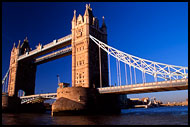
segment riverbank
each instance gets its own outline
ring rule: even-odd
[[[166,106],[188,106],[188,102],[172,102],[174,103],[161,104],[159,105],[163,107]]]

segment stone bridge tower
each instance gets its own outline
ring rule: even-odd
[[[107,30],[103,17],[103,22],[101,27],[99,29],[99,22],[97,18],[93,16],[92,9],[91,7],[90,9],[90,5],[86,5],[86,9],[83,17],[80,13],[78,17],[76,17],[76,11],[74,11],[74,15],[72,21],[72,87],[76,87],[80,86],[90,88],[95,88],[100,87],[100,80],[102,80],[102,87],[108,86],[108,68],[107,53],[104,51],[100,49],[101,53],[101,61],[99,61],[99,48],[89,37],[89,35],[91,35],[98,39],[107,44]],[[101,64],[101,76],[100,73],[100,62]]]
[[[22,61],[18,61],[19,56],[23,54],[27,53],[30,51],[30,47],[27,38],[26,38],[22,44],[21,46],[20,44],[20,40],[17,47],[15,46],[15,42],[13,48],[11,52],[10,61],[10,71],[9,76],[8,91],[8,95],[11,96],[17,96],[17,94],[19,90],[23,90],[25,93],[25,95],[30,95],[34,94],[35,86],[35,79],[36,69],[36,65],[34,65],[32,59],[27,59]]]

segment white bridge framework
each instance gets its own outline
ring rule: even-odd
[[[154,76],[156,82],[158,77],[166,80],[174,80],[184,78],[188,78],[188,67],[177,66],[173,65],[166,64],[155,62],[137,57],[123,52],[116,49],[102,42],[94,37],[90,35],[90,38],[102,49],[109,55],[111,55],[117,59],[119,61],[125,62],[124,63],[129,65],[129,67],[133,67],[136,68],[144,73],[146,73],[150,75]],[[109,60],[109,56],[108,57]]]

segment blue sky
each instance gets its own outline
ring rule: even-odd
[[[113,47],[122,51],[138,57],[162,63],[181,66],[188,66],[188,3],[186,2],[130,2],[91,2],[90,4],[92,8],[94,16],[98,18],[100,26],[102,23],[102,16],[104,16],[107,27],[108,35],[108,44]],[[19,40],[23,41],[27,35],[31,49],[34,49],[39,42],[43,44],[43,45],[48,43],[55,39],[58,39],[71,33],[71,21],[73,16],[73,12],[75,9],[78,17],[79,14],[84,15],[85,7],[86,2],[18,2],[15,3],[11,2],[3,2],[2,5],[2,79],[5,74],[9,66],[10,53],[14,42],[15,42],[17,46]],[[35,89],[36,93],[43,92],[43,93],[52,92],[56,92],[57,87],[57,79],[56,75],[59,74],[61,82],[67,82],[71,83],[71,56],[67,56],[38,66],[36,74],[36,87]],[[183,91],[159,92],[155,93],[137,94],[128,95],[128,97],[155,97],[163,101],[184,101],[188,96],[188,90],[181,90]],[[111,58],[111,69],[113,75],[116,66],[115,59]],[[116,82],[116,76],[112,75],[112,82]],[[121,82],[125,82],[123,78]],[[123,70],[125,68],[121,65]]]

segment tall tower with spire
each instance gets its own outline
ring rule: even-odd
[[[93,16],[92,9],[87,3],[86,6],[85,12],[83,16],[80,13],[77,18],[76,15],[76,10],[74,10],[74,15],[72,21],[72,73],[72,85],[73,87],[77,87],[82,86],[80,87],[95,88],[100,87],[101,83],[103,88],[103,86],[108,86],[108,68],[107,55],[104,51],[100,49],[101,55],[101,57],[99,57],[99,47],[89,38],[89,34],[95,37],[105,43],[107,43],[107,30],[104,19],[103,17],[103,22],[101,27],[99,27],[99,22],[97,18]],[[100,62],[101,64],[101,69],[100,68]]]
[[[25,54],[31,50],[29,45],[27,37],[26,37],[23,42],[24,43],[20,44],[20,39],[18,44],[17,48],[14,42],[14,44],[11,53],[10,59],[10,63],[9,70],[10,68],[9,76],[8,91],[8,95],[11,96],[17,96],[17,94],[19,90],[23,90],[25,93],[25,95],[30,95],[34,94],[35,86],[35,79],[36,69],[36,65],[34,64],[33,63],[31,59],[28,60],[18,61],[19,56]]]
[[[17,47],[16,47],[14,42],[12,50],[11,52],[10,61],[10,68],[9,66],[10,70],[9,75],[8,92],[9,96],[13,96],[15,93],[15,87],[16,79],[16,75],[18,64],[17,60],[19,56],[20,48],[20,40],[19,43]]]

